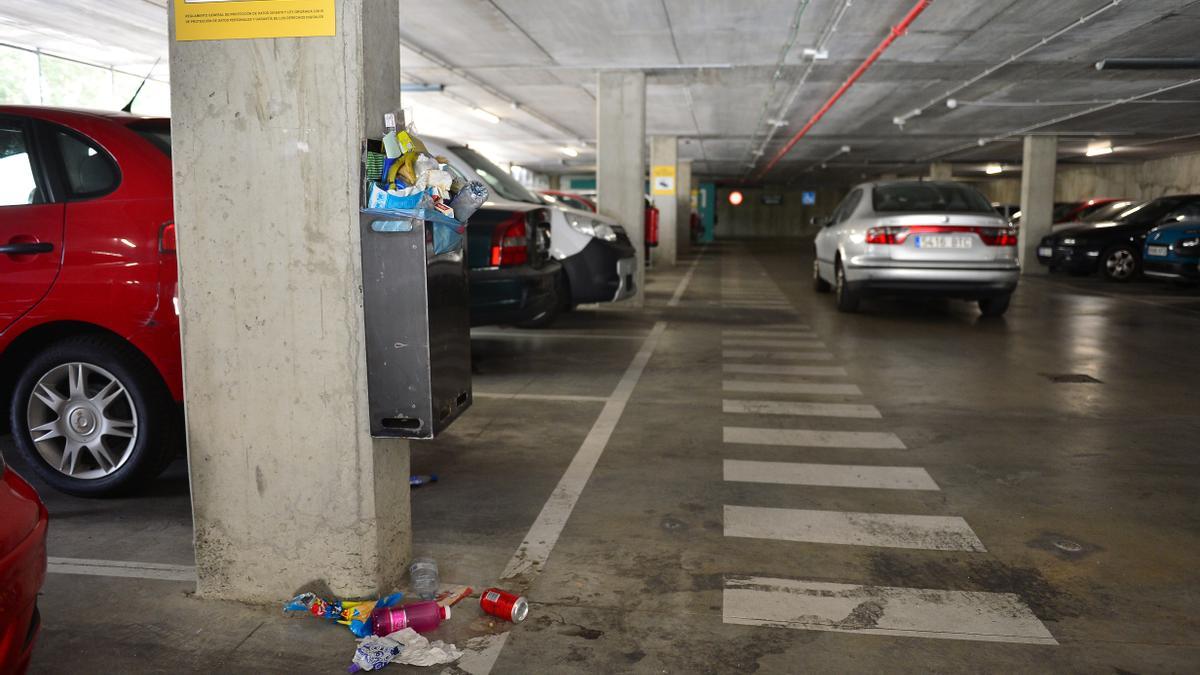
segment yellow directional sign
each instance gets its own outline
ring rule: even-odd
[[[176,39],[181,41],[292,37],[331,36],[336,34],[336,0],[174,0]]]

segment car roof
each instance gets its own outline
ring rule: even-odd
[[[0,114],[14,114],[25,115],[42,118],[54,118],[61,119],[65,117],[108,119],[122,124],[138,120],[165,120],[170,118],[158,116],[152,116],[138,115],[118,110],[108,110],[26,105],[0,105]]]

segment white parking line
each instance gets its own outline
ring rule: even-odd
[[[832,395],[849,396],[861,396],[861,391],[856,385],[848,384],[792,383],[727,380],[723,382],[723,391],[738,392],[796,394]]]
[[[813,543],[932,550],[987,552],[985,547],[963,518],[952,516],[907,515],[737,506],[725,505],[724,510],[724,532],[725,536]]]
[[[868,586],[824,582],[753,577],[739,578],[726,578],[723,596],[723,623],[890,636],[1031,644],[1055,646],[1057,641],[1017,594]]]
[[[743,350],[722,350],[722,357],[726,359],[752,359],[770,361],[777,360],[781,361],[788,360],[832,360],[833,356],[830,352],[812,351],[765,351]]]
[[[836,366],[805,366],[783,365],[739,364],[730,364],[723,364],[723,372],[739,374],[759,374],[789,376],[836,377],[847,376],[844,368]]]
[[[723,400],[723,411],[732,414],[761,414],[851,418],[881,419],[883,415],[872,405],[860,404],[828,403],[782,401],[730,400]]]
[[[879,489],[936,491],[940,489],[925,469],[918,467],[907,467],[769,462],[732,460],[724,460],[724,480],[735,482]]]
[[[723,428],[723,438],[726,443],[834,448],[893,449],[905,449],[905,445],[895,434],[888,432],[833,431],[825,430],[757,428],[728,426]]]
[[[681,279],[667,305],[669,307],[674,307],[678,306],[688,286],[694,275],[697,266],[707,249],[708,244],[704,244],[698,254],[692,261],[686,273]]]
[[[194,584],[197,580],[195,567],[183,565],[77,558],[47,557],[47,573],[66,574],[190,582]]]
[[[644,340],[647,336],[643,334],[601,334],[583,331],[574,331],[522,332],[505,330],[480,331],[476,330],[471,333],[471,338],[520,339],[565,339],[578,340],[582,339],[603,340]]]
[[[805,333],[796,337],[799,339],[787,340],[730,338],[724,338],[721,343],[725,347],[763,347],[796,348],[824,348],[824,344],[818,340],[814,333]]]

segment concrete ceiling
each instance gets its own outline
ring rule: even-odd
[[[443,0],[436,3],[403,2],[403,71],[406,82],[445,85],[442,92],[404,94],[420,130],[471,142],[497,157],[553,173],[586,170],[594,161],[596,74],[605,69],[645,69],[648,73],[647,132],[681,136],[681,156],[696,160],[696,173],[735,181],[752,176],[826,100],[912,6],[912,0]],[[1199,0],[937,0],[769,176],[770,181],[845,179],[867,173],[916,171],[931,160],[945,159],[979,171],[986,162],[1019,162],[1020,144],[1005,137],[1018,130],[1068,133],[1060,145],[1063,161],[1117,161],[1157,157],[1200,149],[1200,84],[1178,85],[1200,77],[1197,71],[1095,71],[1094,61],[1117,56],[1192,56],[1200,24]],[[165,0],[0,0],[0,41],[143,71],[166,52]],[[1118,152],[1098,160],[1082,158],[1089,140],[1110,139]],[[805,49],[824,48],[829,58],[814,61]],[[498,115],[499,124],[478,117],[476,107]],[[560,153],[565,145],[581,151],[576,159]],[[892,121],[920,108],[901,128]],[[950,90],[959,106],[949,109],[944,96]],[[1136,102],[1108,105],[1125,97],[1143,97]],[[993,69],[966,88],[961,85]]]

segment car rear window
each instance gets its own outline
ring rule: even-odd
[[[943,213],[941,212],[996,214],[990,203],[981,193],[973,189],[958,185],[920,182],[876,186],[873,191],[873,211],[881,213]]]
[[[170,157],[171,155],[171,133],[169,120],[145,120],[131,123],[128,127]]]

